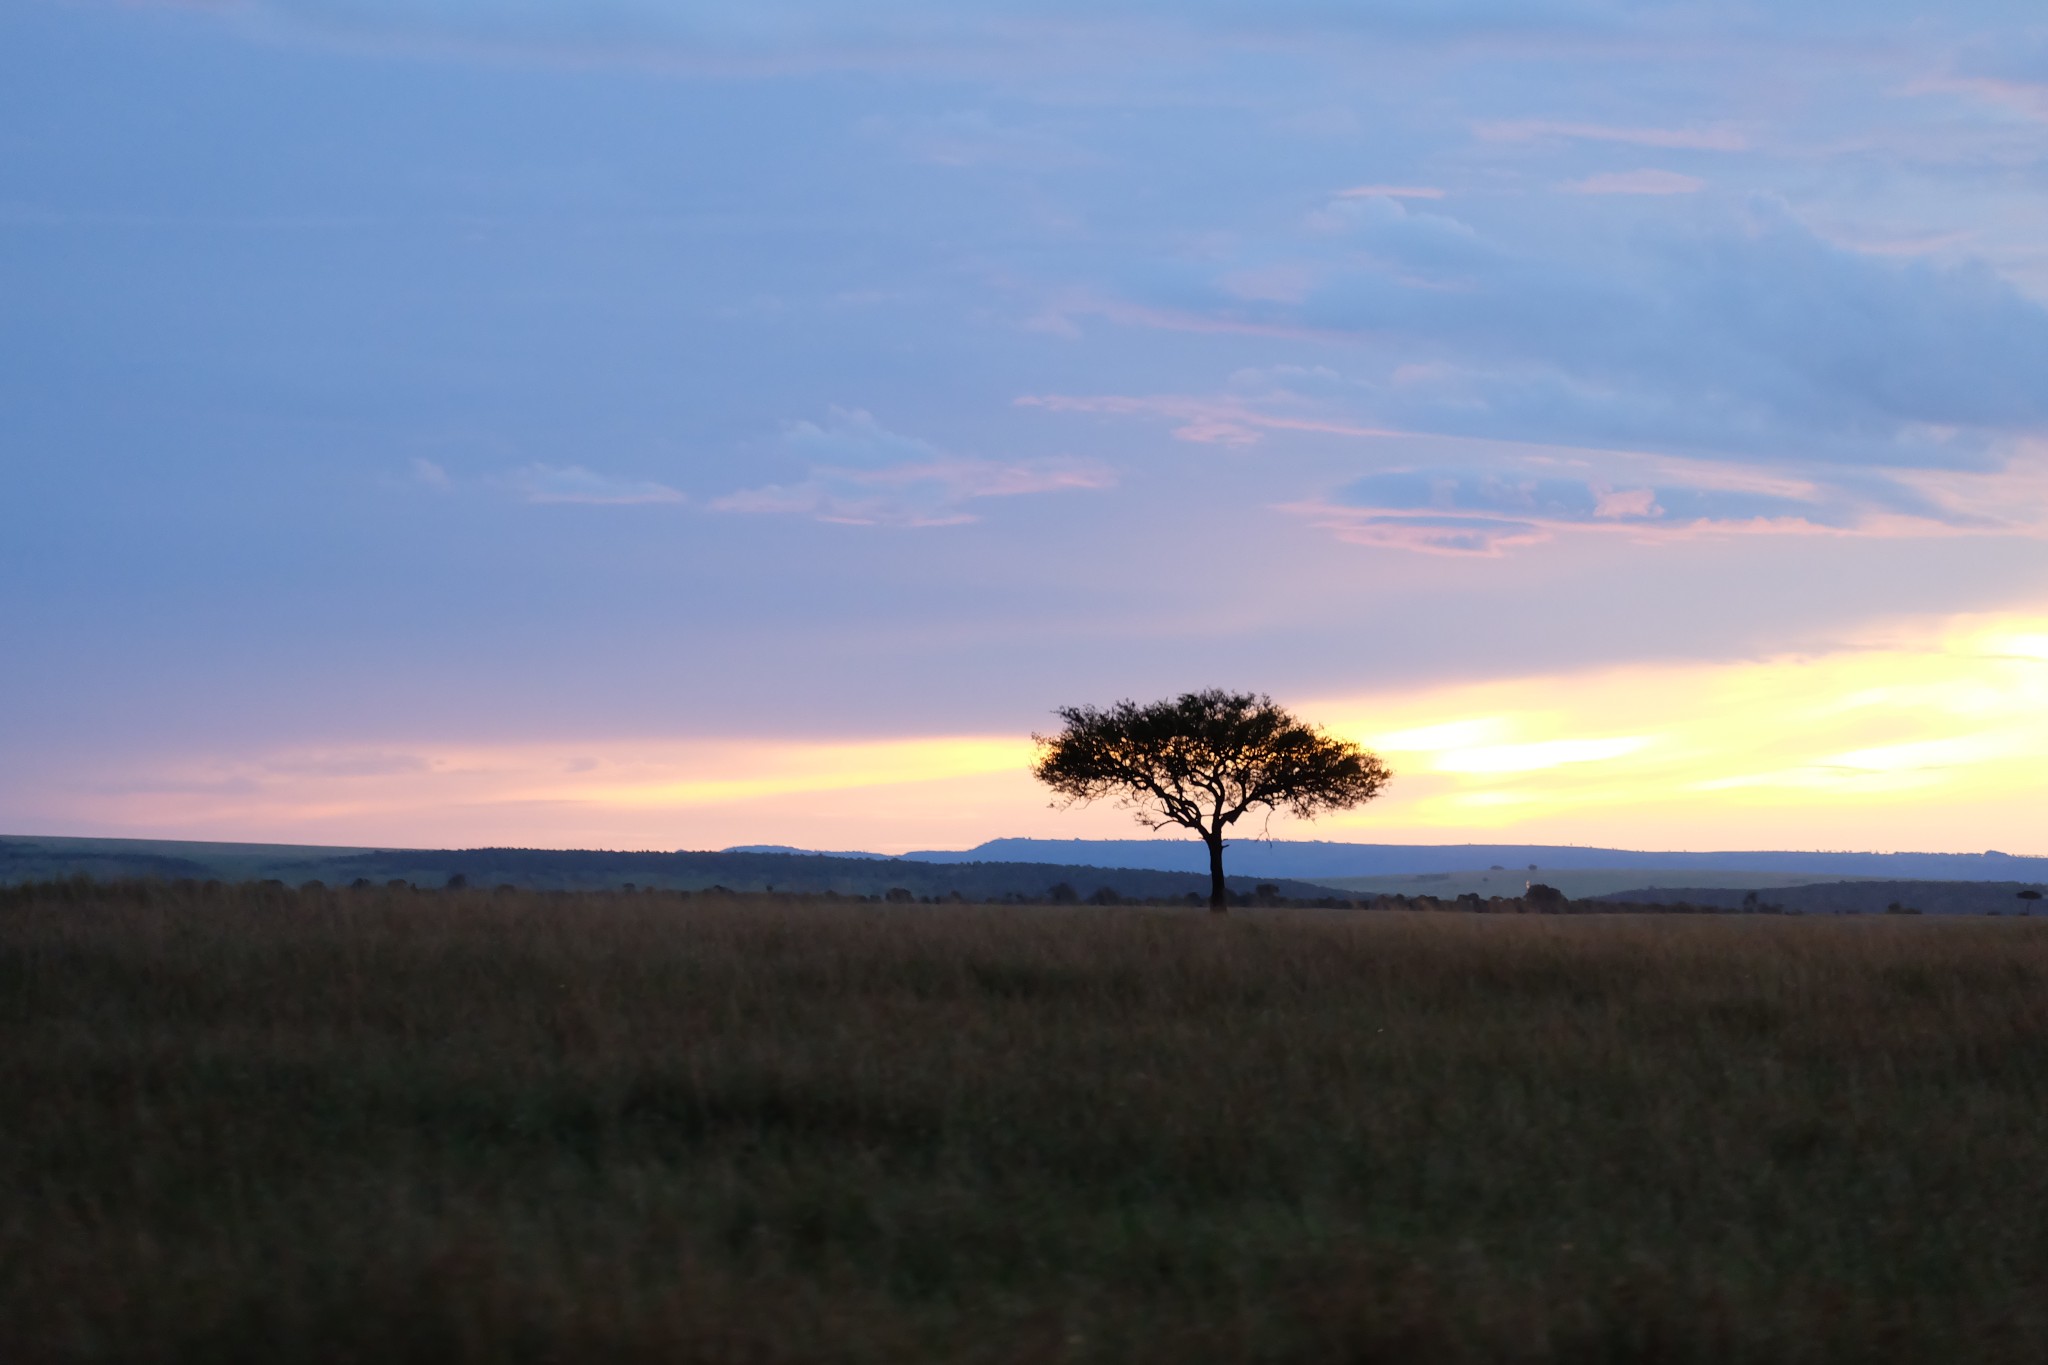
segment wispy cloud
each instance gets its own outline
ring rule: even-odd
[[[2032,120],[2048,122],[2048,82],[1994,76],[1950,73],[1916,79],[1907,85],[1906,93],[1915,95],[1942,94],[1961,95]]]
[[[1133,281],[1144,301],[1093,311],[1122,324],[1193,331],[1207,325],[1305,341],[1346,342],[1392,361],[1387,370],[1313,393],[1119,396],[1040,395],[1030,401],[1056,410],[1154,415],[1175,420],[1184,438],[1246,443],[1278,429],[1403,432],[1674,455],[1758,467],[1828,464],[1884,470],[1999,470],[2019,443],[2048,429],[2048,397],[2037,380],[2048,360],[2048,310],[1976,259],[1876,256],[1825,240],[1773,200],[1656,215],[1649,224],[1547,240],[1482,230],[1450,214],[1390,198],[1335,200],[1325,223],[1296,242],[1306,292],[1297,304],[1271,297],[1252,305],[1228,288],[1235,261],[1193,263],[1173,274],[1156,267]]]
[[[1431,468],[1386,471],[1354,481],[1325,498],[1284,508],[1350,543],[1438,554],[1493,556],[1569,534],[1626,534],[1638,540],[1715,532],[1726,534],[1844,533],[1855,510],[1823,498],[1804,499],[1673,484],[1623,486],[1528,466],[1475,470]]]
[[[1373,198],[1413,199],[1434,200],[1445,198],[1445,189],[1431,186],[1372,184],[1367,184],[1348,188],[1338,191],[1336,197],[1342,199]]]
[[[807,462],[808,476],[794,482],[765,485],[732,493],[711,503],[715,510],[739,513],[798,515],[844,524],[925,527],[970,523],[980,517],[971,504],[979,500],[1040,493],[1107,488],[1115,483],[1113,473],[1096,462],[1060,458],[1002,461],[950,455],[927,441],[888,430],[863,410],[834,408],[825,424],[797,421],[784,430],[784,448]]]
[[[506,476],[505,483],[528,503],[606,505],[675,504],[686,500],[680,491],[656,482],[618,478],[593,471],[580,465],[555,466],[535,462]]]
[[[1472,126],[1474,134],[1484,141],[1514,143],[1554,139],[1590,141],[1673,149],[1734,152],[1746,149],[1750,142],[1742,133],[1726,125],[1680,128],[1638,127],[1537,119],[1480,122]]]
[[[618,477],[597,472],[579,464],[557,465],[537,461],[508,470],[476,474],[453,473],[440,462],[423,457],[413,457],[406,477],[386,480],[390,486],[432,490],[441,493],[493,492],[533,504],[577,504],[603,506],[682,503],[688,500],[681,491],[659,482]]]
[[[1490,466],[1427,465],[1383,470],[1346,484],[1326,496],[1282,508],[1351,543],[1432,553],[1497,557],[1516,548],[1575,535],[1616,535],[1639,541],[1718,536],[1934,537],[1967,534],[2038,534],[2048,522],[2048,463],[2017,459],[1999,472],[1899,471],[1886,475],[1821,467],[1796,480],[1765,470],[1746,471],[1706,462],[1671,461],[1619,452],[1559,452],[1545,456],[1502,457]]]
[[[1495,556],[1525,546],[1575,535],[1607,535],[1642,541],[1709,536],[1787,535],[1876,537],[2034,534],[2048,527],[2048,442],[2013,442],[1987,467],[1866,469],[1849,462],[1735,462],[1727,458],[1687,458],[1634,449],[1493,439],[1373,425],[1344,413],[1403,389],[1428,389],[1446,380],[1443,372],[1400,373],[1385,387],[1349,381],[1325,367],[1277,366],[1234,373],[1227,392],[1211,395],[1026,395],[1016,404],[1049,412],[1164,421],[1175,439],[1199,445],[1244,447],[1289,433],[1366,440],[1377,470],[1310,500],[1282,504],[1282,509],[1351,543],[1445,554]]]
[[[1696,193],[1705,187],[1705,181],[1698,177],[1666,170],[1645,168],[1632,171],[1596,173],[1579,180],[1563,183],[1559,188],[1572,193],[1588,195],[1675,195]]]
[[[1281,340],[1340,341],[1343,334],[1280,318],[1235,315],[1225,307],[1193,308],[1151,305],[1086,289],[1060,290],[1023,324],[1027,329],[1072,338],[1080,337],[1083,331],[1077,320],[1093,317],[1121,325],[1205,335],[1233,335]]]
[[[1053,412],[1156,417],[1178,422],[1172,434],[1179,439],[1199,444],[1224,445],[1249,445],[1257,443],[1267,431],[1294,431],[1354,437],[1390,437],[1408,434],[1397,430],[1322,417],[1265,410],[1248,401],[1233,398],[1178,395],[1045,395],[1025,395],[1013,401],[1019,406],[1038,408]]]

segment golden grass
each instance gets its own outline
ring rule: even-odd
[[[2048,922],[1348,913],[869,906],[666,895],[58,887],[0,897],[0,1353],[6,1360],[376,1361],[1801,1361],[2048,1360]]]

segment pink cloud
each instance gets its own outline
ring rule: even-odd
[[[1921,507],[1905,511],[1880,494],[1801,473],[1632,450],[1542,444],[1364,424],[1317,412],[1312,399],[1278,390],[1267,395],[1024,394],[1013,402],[1051,412],[1146,418],[1170,423],[1173,438],[1200,445],[1255,446],[1273,432],[1300,432],[1380,441],[1398,439],[1418,454],[1435,449],[1454,463],[1484,449],[1483,468],[1582,482],[1591,504],[1575,516],[1559,517],[1532,507],[1494,506],[1310,503],[1287,507],[1351,542],[1461,554],[1494,554],[1516,545],[1573,534],[1618,534],[1643,541],[1758,535],[1920,539],[1983,534],[2041,535],[2048,529],[2048,441],[2015,445],[2002,468],[1991,471],[1892,471],[1888,478]],[[1744,511],[1758,500],[1779,505]],[[1424,459],[1421,469],[1438,468],[1437,459]],[[1703,496],[1720,506],[1700,507]]]
[[[1510,549],[1542,543],[1553,538],[1552,530],[1542,523],[1427,513],[1397,513],[1373,509],[1340,507],[1319,501],[1278,506],[1277,510],[1303,517],[1314,528],[1330,532],[1340,541],[1357,545],[1444,556],[1498,558]]]
[[[1307,417],[1293,417],[1262,412],[1246,404],[1224,399],[1210,399],[1179,395],[1094,395],[1024,395],[1013,401],[1019,406],[1036,407],[1055,412],[1160,417],[1182,423],[1172,432],[1177,438],[1200,444],[1255,444],[1264,430],[1282,430],[1370,438],[1398,437],[1412,434],[1400,430],[1359,425]]]
[[[1902,518],[1875,518],[1855,528],[1827,526],[1798,517],[1759,517],[1736,520],[1697,520],[1683,523],[1562,520],[1537,516],[1528,518],[1423,510],[1336,506],[1322,501],[1277,505],[1276,510],[1296,515],[1347,543],[1439,555],[1498,558],[1510,550],[1548,542],[1570,534],[1621,534],[1641,543],[1753,535],[1791,535],[1907,537],[1942,533],[1943,528],[1928,522]],[[1638,513],[1633,509],[1596,513],[1604,518],[1655,514],[1654,505]]]
[[[1907,87],[1907,94],[1962,94],[2039,121],[2048,121],[2048,84],[2015,81],[1990,77],[1943,76],[1924,79]]]
[[[1654,488],[1605,491],[1596,490],[1596,516],[1606,518],[1637,517],[1653,517],[1661,514]]]

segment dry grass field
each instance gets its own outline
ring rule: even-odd
[[[0,1353],[8,1361],[1104,1361],[2015,1361],[2048,1360],[2048,923],[2013,920],[1559,917],[1344,912],[872,906],[669,895],[74,887],[0,892]]]

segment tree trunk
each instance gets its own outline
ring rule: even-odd
[[[1210,899],[1210,909],[1212,913],[1221,914],[1227,912],[1227,900],[1228,894],[1223,869],[1223,842],[1220,831],[1213,836],[1204,835],[1208,847],[1212,887]]]

